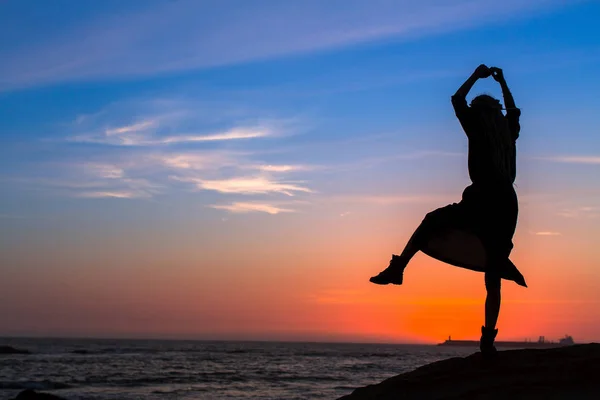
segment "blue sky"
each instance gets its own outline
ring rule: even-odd
[[[599,1],[510,0],[336,1],[203,1],[165,0],[96,2],[9,0],[0,2],[0,179],[4,191],[0,199],[1,247],[6,263],[33,266],[37,261],[23,256],[26,248],[50,249],[80,243],[109,243],[111,235],[127,233],[133,242],[157,244],[156,239],[143,239],[149,230],[163,230],[159,239],[193,245],[182,239],[195,229],[210,229],[234,247],[248,239],[248,226],[255,226],[257,238],[273,238],[266,225],[289,230],[303,218],[315,225],[322,221],[362,214],[357,225],[399,217],[411,219],[395,241],[399,244],[426,211],[456,200],[469,182],[466,167],[467,143],[451,107],[450,97],[479,63],[502,67],[522,114],[517,185],[524,209],[532,207],[521,223],[523,235],[563,235],[572,219],[600,215],[600,107],[598,69],[600,61]],[[473,93],[502,94],[492,79],[478,83]],[[588,225],[577,225],[577,236],[590,231]],[[198,244],[210,248],[213,241]]]
[[[595,79],[600,53],[595,16],[599,10],[598,2],[508,1],[501,4],[484,1],[269,2],[162,1],[134,2],[2,2],[0,92],[3,178],[7,194],[2,205],[4,218],[28,213],[22,200],[60,203],[65,196],[83,202],[96,198],[164,199],[197,191],[199,203],[225,210],[250,193],[262,210],[292,210],[291,203],[335,195],[379,194],[412,196],[434,191],[450,191],[456,180],[466,184],[463,164],[466,145],[447,99],[479,62],[503,67],[519,106],[523,109],[520,161],[534,174],[558,168],[567,188],[587,185],[595,175],[599,147],[596,95],[600,80]],[[481,82],[474,91],[500,94],[493,80]],[[537,191],[548,187],[557,175],[551,179],[529,182]],[[262,200],[273,193],[285,207]],[[454,179],[440,178],[440,172],[451,168]]]
[[[503,67],[523,113],[525,129],[522,151],[532,156],[570,155],[594,157],[598,142],[593,112],[598,79],[593,79],[599,61],[598,31],[593,20],[599,6],[594,2],[572,2],[568,7],[559,1],[505,2],[500,5],[489,2],[409,1],[341,2],[207,2],[172,1],[72,3],[20,2],[8,1],[2,3],[2,57],[0,106],[4,110],[1,125],[5,151],[4,160],[19,168],[9,175],[30,175],[35,164],[47,174],[57,175],[43,163],[80,165],[89,157],[100,163],[155,153],[181,154],[190,148],[221,157],[238,152],[258,152],[257,162],[305,164],[349,164],[374,157],[412,155],[422,152],[464,152],[465,147],[447,98],[480,61]],[[500,94],[492,81],[485,81],[475,90]],[[346,144],[343,152],[335,151],[335,142],[343,143],[351,139],[359,140],[357,144]],[[152,197],[152,190],[131,190],[131,196]],[[130,133],[111,134],[125,127]],[[307,150],[289,151],[296,146]]]

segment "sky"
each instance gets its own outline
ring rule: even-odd
[[[522,113],[516,186],[521,209],[511,258],[526,278],[529,288],[504,281],[499,339],[558,339],[569,333],[579,342],[600,340],[600,248],[596,240],[600,235],[600,79],[596,78],[600,63],[600,1],[518,0],[375,0],[279,1],[209,0],[81,1],[3,0],[0,9],[0,335],[405,342],[434,343],[448,338],[476,339],[483,320],[484,274],[451,267],[419,253],[407,268],[403,286],[375,286],[367,280],[388,265],[392,253],[398,254],[427,211],[458,201],[464,188],[470,184],[467,169],[467,140],[453,112],[449,98],[480,63],[501,67]],[[501,98],[499,85],[489,79],[478,82],[468,98],[484,92]]]

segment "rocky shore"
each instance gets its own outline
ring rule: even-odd
[[[497,359],[490,361],[482,359],[479,353],[463,358],[452,358],[427,365],[410,372],[393,377],[380,383],[356,389],[352,394],[343,397],[338,400],[409,400],[466,399],[546,399],[600,399],[600,345],[596,343],[548,349],[507,350],[499,352]]]
[[[32,354],[27,350],[19,349],[9,346],[0,346],[0,355],[7,354]]]
[[[55,395],[41,392],[36,392],[33,390],[24,390],[17,395],[13,400],[67,400],[63,398]]]

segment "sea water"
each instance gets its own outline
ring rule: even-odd
[[[31,351],[28,355],[0,355],[0,399],[10,399],[22,390],[28,388],[55,394],[68,399],[150,399],[336,399],[352,392],[355,388],[380,382],[385,379],[438,360],[471,354],[475,348],[450,348],[434,346],[336,343],[240,342],[200,341],[61,339],[8,339],[0,339],[0,344]]]

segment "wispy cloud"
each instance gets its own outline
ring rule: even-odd
[[[150,197],[147,193],[142,192],[124,191],[95,191],[87,192],[87,191],[76,194],[77,197],[88,198],[117,198],[126,199],[139,198]]]
[[[312,193],[312,189],[290,182],[278,181],[269,177],[240,177],[217,180],[207,180],[199,178],[187,177],[182,177],[172,176],[171,178],[178,181],[192,183],[198,189],[216,191],[221,193],[234,194],[256,194],[279,193],[289,196],[293,196],[296,192]]]
[[[200,107],[197,101],[158,99],[134,100],[112,103],[97,112],[78,116],[70,125],[75,132],[67,137],[72,141],[120,146],[110,149],[103,146],[66,146],[64,141],[51,141],[52,145],[61,146],[75,161],[63,159],[55,163],[51,176],[47,171],[40,171],[37,178],[29,179],[40,187],[47,187],[60,194],[83,198],[113,198],[132,199],[149,198],[181,189],[177,182],[186,183],[199,190],[216,192],[226,195],[279,195],[296,196],[301,193],[313,193],[304,176],[298,181],[297,172],[311,170],[309,165],[280,162],[265,162],[264,157],[273,157],[269,151],[259,150],[247,144],[247,140],[268,137],[274,138],[273,145],[294,130],[297,119],[266,119],[244,112],[235,111],[230,115],[225,108],[213,109],[210,104]],[[215,204],[232,212],[244,210],[272,213],[291,212],[290,208],[274,204],[268,199],[261,203],[240,202]],[[195,131],[213,131],[205,134],[182,134],[177,132]],[[205,145],[190,145],[194,142],[211,142]],[[214,129],[220,125],[230,125],[227,129]],[[294,181],[286,177],[295,172]],[[183,142],[186,146],[175,146]]]
[[[263,128],[235,128],[229,131],[220,133],[205,135],[184,135],[167,137],[158,141],[158,143],[170,144],[170,143],[193,142],[218,141],[245,139],[258,138],[270,136],[271,132],[267,129]]]
[[[113,179],[118,179],[124,177],[124,170],[121,168],[114,165],[106,164],[93,164],[86,164],[82,167],[91,175],[94,175],[100,178]]]
[[[229,64],[349,45],[392,37],[408,39],[462,29],[507,19],[555,6],[564,6],[564,2],[556,0],[507,0],[500,3],[490,0],[419,1],[407,0],[392,1],[378,0],[367,2],[356,0],[325,2],[317,0],[305,0],[298,4],[273,0],[254,5],[238,2],[234,7],[229,1],[206,1],[181,0],[164,2],[141,2],[135,6],[82,16],[67,14],[58,16],[55,31],[35,30],[20,46],[4,46],[0,52],[0,90],[46,83],[113,77],[147,76]],[[8,22],[17,18],[27,5],[17,3],[11,8],[14,13],[0,16],[0,25],[9,26],[6,37],[18,37],[16,29],[12,31]]]
[[[563,209],[557,213],[560,216],[567,218],[596,218],[600,216],[600,207],[583,206],[581,207],[567,208]]]
[[[300,165],[254,165],[249,167],[250,168],[255,169],[266,172],[276,172],[274,173],[282,172],[286,172],[305,171],[310,170],[316,168],[312,166]]]
[[[172,169],[189,170],[215,170],[226,167],[234,167],[243,165],[248,154],[241,152],[229,152],[214,150],[213,151],[193,152],[180,152],[152,155],[150,158],[160,164]]]
[[[71,142],[129,147],[147,147],[176,146],[180,144],[207,143],[217,144],[235,141],[244,142],[250,140],[264,138],[282,138],[301,131],[299,119],[291,117],[285,118],[262,118],[263,110],[255,110],[250,106],[243,107],[237,104],[186,98],[136,98],[114,102],[93,113],[78,116],[70,125],[70,132],[65,139]]]
[[[105,132],[106,136],[120,135],[128,133],[144,131],[151,127],[157,123],[154,121],[143,121],[138,123],[130,125],[110,129],[106,129]]]
[[[235,202],[230,204],[220,204],[210,205],[210,207],[217,209],[226,210],[235,213],[261,212],[275,215],[281,213],[295,212],[296,211],[288,208],[284,208],[274,205],[266,203],[257,203],[239,202]]]
[[[556,155],[558,156],[536,157],[535,159],[547,161],[552,162],[562,163],[583,164],[589,164],[600,165],[600,156],[593,156],[571,155]]]
[[[82,175],[70,176],[55,179],[35,178],[21,180],[22,183],[27,184],[38,189],[43,188],[50,189],[57,194],[73,197],[86,198],[150,198],[162,193],[164,188],[160,184],[151,182],[145,179],[121,178],[102,178],[91,179],[89,175]]]
[[[163,192],[164,186],[157,182],[128,173],[123,166],[107,163],[86,163],[80,164],[71,163],[63,165],[63,169],[52,170],[52,174],[59,177],[33,177],[19,180],[24,184],[39,188],[49,188],[61,194],[81,198],[150,198]]]
[[[551,231],[540,231],[532,233],[537,236],[559,236],[563,235],[559,232]]]
[[[142,129],[133,129],[134,126],[142,126],[142,124],[137,124],[133,126],[125,126],[121,128],[109,129],[100,134],[91,134],[77,135],[70,138],[71,141],[123,146],[149,146],[166,145],[182,143],[207,142],[234,140],[268,137],[272,135],[272,131],[267,128],[261,127],[238,127],[226,131],[203,135],[201,134],[180,134],[176,135],[158,136],[147,129],[155,125],[144,126]]]

